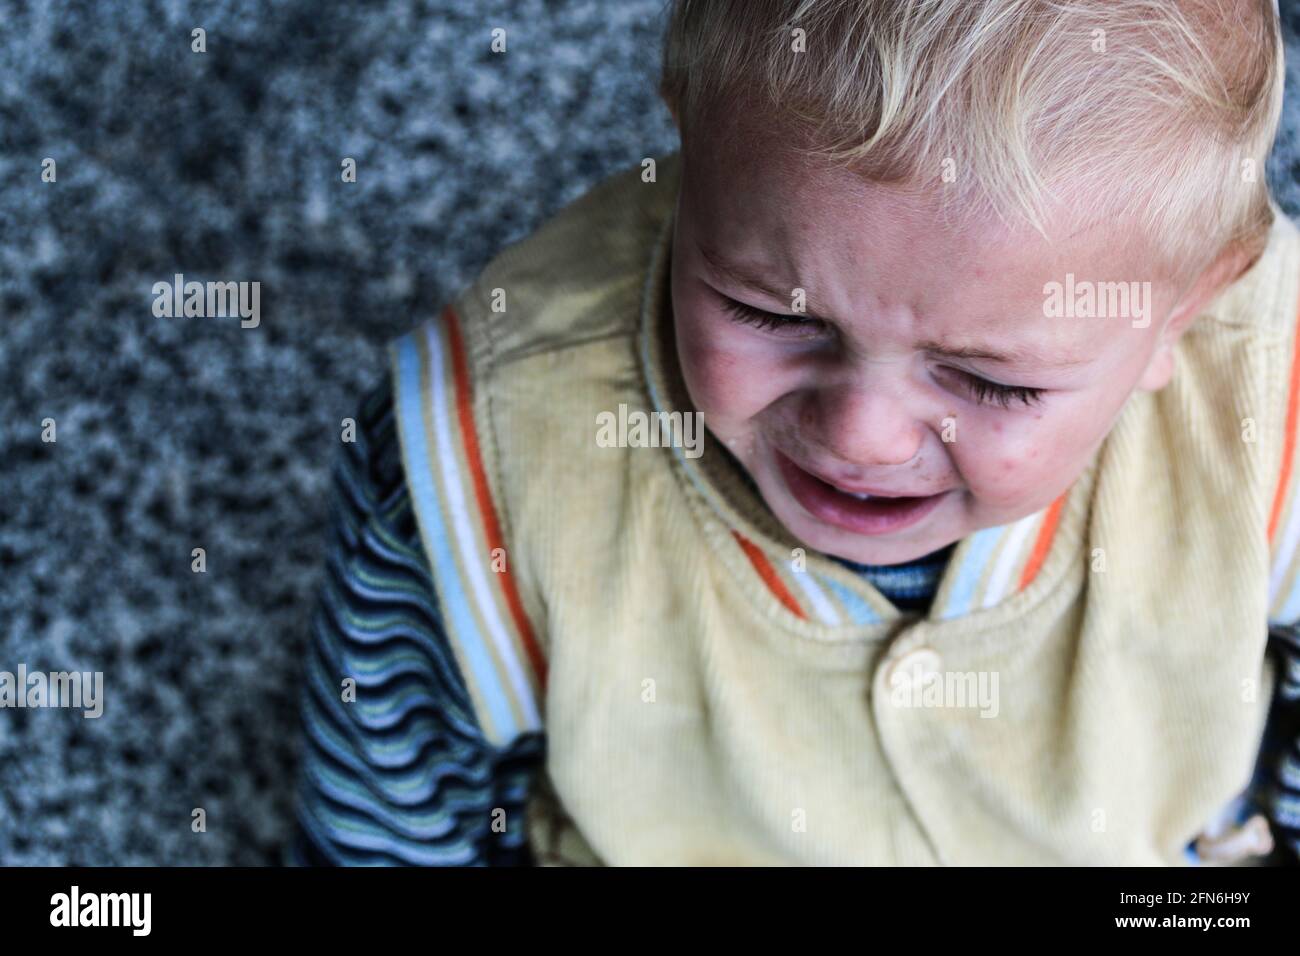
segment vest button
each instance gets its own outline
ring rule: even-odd
[[[904,682],[909,683],[916,681],[925,684],[935,677],[939,675],[942,659],[934,649],[927,647],[916,647],[897,657],[889,666],[885,675],[888,686],[895,687]]]

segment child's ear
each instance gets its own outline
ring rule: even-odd
[[[1175,346],[1195,318],[1202,313],[1207,305],[1252,265],[1259,254],[1252,255],[1240,246],[1229,246],[1200,274],[1174,306],[1160,334],[1160,341],[1138,385],[1143,390],[1156,391],[1166,386],[1173,375],[1175,365]]]

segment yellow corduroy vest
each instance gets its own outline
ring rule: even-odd
[[[672,447],[606,447],[597,439],[603,414],[690,411],[673,350],[667,277],[680,159],[661,157],[653,182],[638,168],[608,180],[493,261],[453,304],[393,347],[402,451],[447,630],[486,736],[498,746],[543,728],[548,742],[545,772],[527,810],[528,839],[541,862],[632,864],[1183,864],[1185,845],[1247,784],[1260,742],[1274,678],[1265,653],[1269,514],[1281,463],[1300,257],[1296,229],[1281,212],[1264,256],[1210,306],[1179,343],[1174,381],[1159,393],[1135,393],[1086,471],[1054,506],[1006,527],[986,529],[958,543],[928,616],[900,613],[863,578],[791,538],[707,435],[699,458]],[[976,690],[996,687],[996,706]]]

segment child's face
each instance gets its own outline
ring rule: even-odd
[[[1110,226],[1048,228],[1057,241],[990,223],[960,231],[944,227],[938,210],[843,170],[800,165],[778,149],[749,148],[727,158],[686,153],[670,271],[678,356],[691,399],[710,430],[747,468],[776,516],[805,546],[862,563],[885,564],[911,560],[984,528],[1008,523],[1044,508],[1074,482],[1136,388],[1160,389],[1172,373],[1172,345],[1183,326],[1181,318],[1165,324],[1182,290],[1149,274]],[[1066,283],[1068,272],[1078,282],[1150,282],[1145,325],[1135,306],[1122,318],[1050,318],[1045,315],[1046,283]],[[727,310],[734,303],[803,320],[800,325],[766,328],[744,323]],[[809,476],[809,472],[841,487],[926,499],[918,502],[858,501]],[[959,348],[1017,355],[1006,360],[956,353]],[[797,288],[807,293],[802,316],[791,305]],[[737,274],[758,278],[771,292],[747,285]],[[1018,389],[1000,395],[983,382]]]

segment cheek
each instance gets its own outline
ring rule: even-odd
[[[1055,419],[1045,412],[1039,419],[1030,413],[1011,422],[1009,415],[1000,415],[964,442],[960,440],[953,445],[953,456],[972,494],[982,503],[995,508],[1018,509],[1056,491],[1070,482],[1078,466],[1078,433],[1071,419]]]
[[[768,406],[775,396],[772,364],[755,350],[738,347],[735,338],[721,323],[722,318],[698,315],[678,324],[677,336],[678,355],[687,389],[696,408],[704,413],[706,422],[721,426],[750,418]]]

